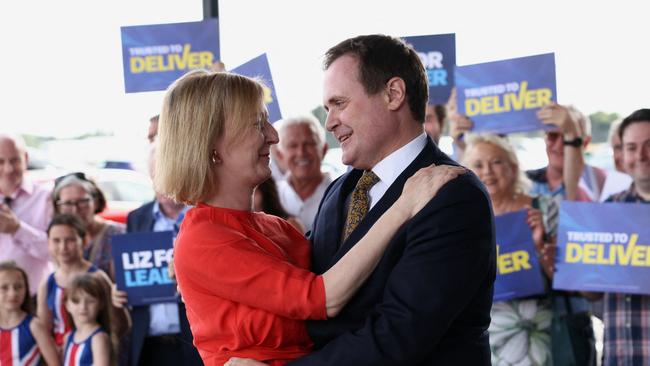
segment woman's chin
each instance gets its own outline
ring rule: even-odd
[[[254,185],[256,187],[261,184],[267,180],[271,177],[271,172],[270,168],[266,171],[259,174],[258,173],[258,178]]]

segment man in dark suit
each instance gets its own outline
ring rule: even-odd
[[[132,330],[129,341],[123,343],[129,343],[128,365],[132,366],[143,365],[203,365],[197,350],[192,344],[193,340],[183,303],[180,299],[176,302],[133,307],[130,311],[132,322]],[[156,193],[156,199],[129,213],[127,220],[127,233],[140,232],[172,231],[177,232],[188,207]],[[153,176],[155,141],[158,125],[158,115],[150,119],[148,138],[151,144],[149,164],[149,174]],[[125,357],[121,357],[121,364],[125,362]]]
[[[132,327],[130,357],[132,365],[203,365],[198,352],[192,344],[193,339],[185,312],[185,308],[182,300],[175,303],[169,303],[135,307],[131,308]],[[144,205],[130,213],[127,218],[127,232],[145,232],[162,231],[166,229],[177,229],[185,213],[185,207],[175,203],[164,197],[157,197],[157,199]],[[173,227],[164,228],[166,222]]]
[[[402,227],[392,239],[383,257],[367,281],[338,316],[332,319],[308,322],[308,330],[315,344],[315,351],[289,365],[490,365],[488,333],[495,275],[495,245],[492,209],[485,189],[473,174],[467,173],[446,184],[424,209]],[[422,130],[428,93],[426,74],[416,52],[400,40],[382,35],[370,35],[346,40],[328,51],[325,58],[324,104],[328,114],[326,126],[341,143],[344,163],[355,168],[331,184],[322,201],[310,236],[313,246],[313,271],[322,274],[345,254],[400,195],[405,181],[420,168],[433,164],[458,165],[434,146]],[[369,209],[357,225],[350,228],[350,217],[358,217],[360,176],[376,176],[368,193]]]

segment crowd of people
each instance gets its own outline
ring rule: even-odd
[[[0,365],[259,365],[597,365],[591,317],[594,313],[605,321],[603,365],[650,365],[650,296],[553,290],[551,286],[556,268],[559,210],[562,201],[650,202],[650,109],[640,109],[612,125],[610,136],[617,174],[585,163],[584,152],[591,139],[590,120],[574,107],[552,103],[540,109],[536,117],[550,128],[544,132],[548,166],[524,172],[506,135],[472,134],[473,121],[457,111],[455,91],[446,105],[429,105],[426,73],[416,52],[401,40],[380,34],[351,38],[334,46],[325,53],[323,103],[328,113],[324,128],[313,116],[296,116],[271,124],[268,120],[261,81],[222,71],[191,71],[168,87],[161,112],[146,125],[150,147],[149,171],[156,191],[155,199],[130,213],[125,226],[99,217],[107,202],[100,188],[80,171],[57,178],[51,190],[29,181],[26,144],[18,135],[0,134]],[[169,271],[180,293],[176,301],[129,307],[127,294],[116,287],[110,238],[123,233],[173,231],[175,260]],[[493,217],[525,209],[547,291],[541,295],[493,303],[497,258]],[[325,128],[340,142],[348,172],[336,179],[320,170],[326,151]],[[436,144],[447,129],[455,144],[452,158],[440,151]],[[633,183],[619,192],[610,192],[621,175]]]

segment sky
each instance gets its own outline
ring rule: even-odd
[[[268,56],[282,113],[286,116],[307,113],[321,103],[322,85],[322,56],[329,47],[346,38],[362,34],[381,33],[399,36],[456,33],[457,65],[464,65],[551,52],[555,52],[558,99],[560,103],[571,104],[588,114],[598,111],[613,112],[626,115],[639,108],[650,107],[650,52],[647,2],[619,1],[475,1],[461,0],[445,1],[385,0],[265,1],[219,0],[221,56],[228,69],[233,68],[265,52]],[[2,94],[0,131],[58,137],[70,137],[99,130],[121,136],[145,136],[148,119],[159,112],[163,92],[124,94],[120,26],[198,21],[202,19],[202,0],[116,0],[103,2],[74,0],[47,1],[36,0],[27,2],[4,2],[0,7]]]

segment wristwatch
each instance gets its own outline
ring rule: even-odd
[[[564,139],[563,141],[564,146],[581,147],[583,143],[583,138],[581,137],[575,137],[575,138],[571,140],[568,140]]]

